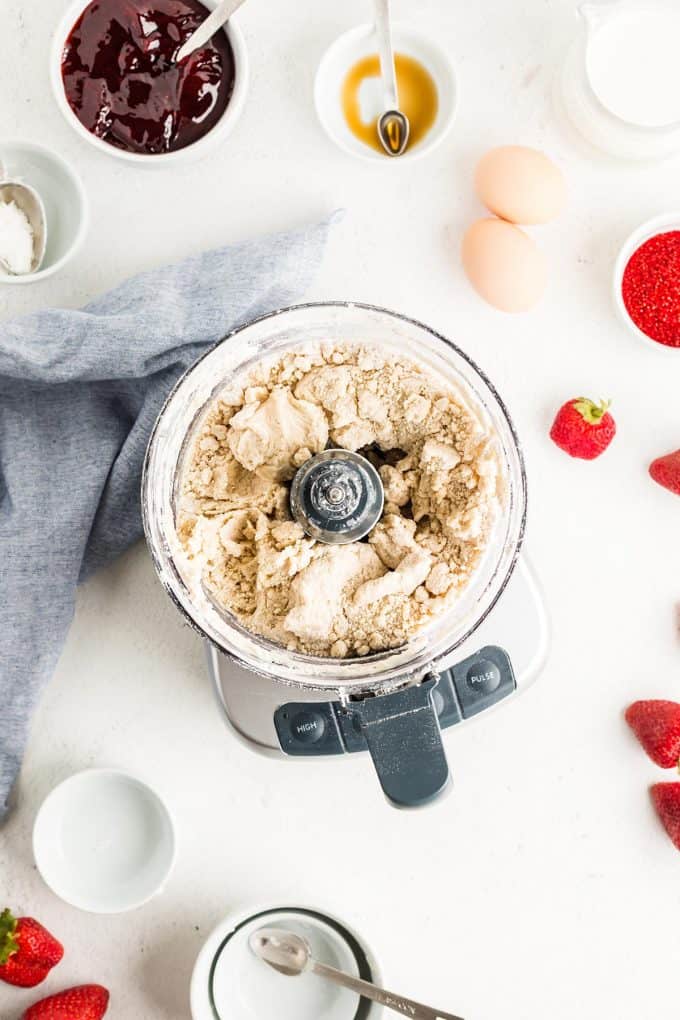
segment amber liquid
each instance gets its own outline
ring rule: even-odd
[[[400,109],[407,117],[410,123],[410,132],[408,148],[415,146],[424,138],[433,125],[438,111],[438,94],[434,80],[425,67],[413,58],[403,54],[395,54],[395,65]],[[342,86],[341,101],[344,115],[351,132],[363,143],[380,152],[384,152],[377,133],[377,117],[368,123],[362,120],[359,95],[362,84],[368,79],[380,77],[380,66],[378,54],[362,59],[350,70]]]

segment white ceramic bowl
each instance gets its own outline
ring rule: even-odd
[[[224,29],[232,48],[235,62],[235,80],[232,96],[222,116],[211,130],[199,140],[177,151],[152,155],[126,151],[95,136],[81,123],[68,102],[64,89],[61,68],[64,46],[73,27],[91,0],[75,0],[66,9],[54,34],[50,59],[50,76],[52,88],[59,109],[77,134],[100,151],[116,158],[143,166],[160,167],[189,162],[202,158],[223,142],[234,129],[244,106],[249,84],[249,65],[247,49],[243,35],[233,16]],[[200,0],[208,10],[214,10],[219,0]]]
[[[33,846],[36,864],[43,879],[56,895],[71,905],[93,913],[114,914],[134,909],[145,903],[161,890],[170,875],[175,859],[175,835],[171,816],[159,796],[142,781],[121,771],[110,769],[94,769],[75,774],[55,788],[42,804],[34,825]]]
[[[648,347],[665,354],[680,357],[680,348],[672,347],[652,339],[637,326],[629,314],[622,297],[622,283],[625,270],[631,257],[647,240],[661,233],[680,230],[680,211],[658,216],[644,223],[630,234],[621,249],[615,264],[613,279],[613,300],[619,316],[622,321],[634,335]]]
[[[458,85],[455,69],[446,51],[432,39],[406,24],[394,23],[392,33],[395,52],[413,57],[429,71],[437,87],[439,104],[435,122],[425,137],[396,160],[370,148],[357,138],[348,127],[341,105],[341,89],[348,72],[360,59],[378,52],[375,30],[372,24],[359,26],[343,34],[331,45],[322,58],[315,77],[314,97],[317,114],[323,128],[331,140],[343,150],[357,157],[372,161],[399,163],[419,158],[429,153],[443,141],[453,124],[458,104]]]
[[[35,273],[17,276],[0,273],[0,284],[13,285],[26,285],[40,281],[56,273],[72,259],[82,244],[89,225],[89,204],[81,179],[72,167],[57,153],[43,145],[29,141],[14,139],[0,140],[0,160],[6,178],[31,185],[40,195],[45,209],[47,225],[47,246],[41,268]]]
[[[198,957],[191,980],[191,1010],[193,1020],[330,1020],[376,1020],[383,1015],[382,1007],[312,975],[293,978],[279,974],[254,956],[248,946],[249,934],[262,927],[274,927],[293,931],[308,939],[316,958],[351,974],[381,984],[380,970],[372,954],[345,923],[330,915],[311,908],[273,905],[258,907],[232,914],[210,934]]]

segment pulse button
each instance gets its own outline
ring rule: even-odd
[[[312,744],[317,742],[322,739],[326,730],[326,721],[322,714],[315,712],[311,712],[304,711],[298,713],[291,718],[290,726],[292,735],[298,742],[306,744]]]
[[[506,652],[501,647],[489,645],[481,649],[477,653],[453,667],[451,673],[462,715],[466,719],[483,711],[510,695],[516,688],[512,664]]]
[[[467,672],[466,679],[467,684],[471,691],[478,695],[491,694],[498,690],[501,684],[501,672],[497,665],[493,662],[487,659],[480,659],[473,663]]]

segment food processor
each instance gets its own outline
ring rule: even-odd
[[[428,327],[401,315],[368,305],[340,302],[300,305],[274,312],[235,330],[202,357],[177,384],[157,419],[148,447],[142,483],[143,518],[148,545],[162,584],[192,627],[205,639],[210,672],[220,706],[234,731],[256,749],[277,757],[305,758],[368,751],[388,801],[399,807],[415,807],[432,801],[449,786],[449,770],[441,731],[481,714],[533,681],[544,662],[548,644],[546,611],[530,566],[519,558],[526,520],[526,475],[518,438],[505,406],[490,381],[460,348]],[[397,648],[347,659],[323,658],[293,651],[248,631],[211,597],[185,556],[175,527],[183,465],[209,406],[233,376],[249,372],[256,363],[291,348],[330,342],[361,344],[416,361],[432,375],[445,379],[447,386],[493,438],[503,483],[502,506],[479,566],[451,608]],[[329,450],[303,464],[292,484],[291,513],[304,519],[305,530],[320,529],[323,541],[339,541],[352,528],[352,541],[365,531],[366,513],[377,521],[383,503],[367,460],[348,451]]]

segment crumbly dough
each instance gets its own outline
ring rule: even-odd
[[[452,387],[415,361],[368,346],[342,343],[297,347],[262,363],[224,389],[206,411],[182,472],[177,529],[185,556],[213,600],[251,631],[293,650],[319,656],[346,657],[397,647],[453,605],[477,568],[498,510],[502,486],[496,442]],[[299,466],[329,443],[365,454],[379,470],[385,490],[385,513],[366,540],[334,547],[312,540],[290,516],[288,484]]]

